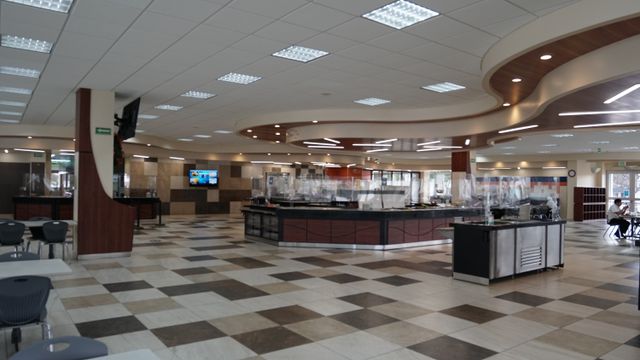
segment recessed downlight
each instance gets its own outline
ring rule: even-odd
[[[511,106],[511,104],[507,102],[506,102],[502,104],[503,107],[507,107]]]
[[[511,81],[514,83],[519,83],[523,81],[522,78],[513,78]]]
[[[280,126],[281,125],[277,124],[273,126],[276,128],[280,128]]]
[[[466,140],[465,138],[465,146],[469,146],[471,142],[471,139],[467,138]]]
[[[313,120],[312,123],[317,124],[318,122],[318,120]]]
[[[253,135],[252,137],[253,139],[257,139],[258,136],[257,135]]]
[[[544,61],[552,59],[553,56],[550,54],[544,54],[540,56],[540,60],[543,60]]]

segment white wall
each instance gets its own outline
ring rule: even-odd
[[[113,116],[115,107],[115,100],[114,93],[110,91],[91,90],[91,112],[90,117],[91,121],[90,132],[92,148],[98,174],[102,185],[105,192],[109,197],[113,197],[113,135],[101,135],[97,135],[95,131],[96,127],[108,128],[112,130],[112,134],[114,133],[114,120]]]
[[[34,157],[34,153],[22,152],[17,152],[12,150],[8,153],[4,153],[4,151],[0,149],[0,162],[13,163],[20,163],[41,162],[45,162],[45,155],[43,152],[41,157]]]

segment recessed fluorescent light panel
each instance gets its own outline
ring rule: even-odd
[[[0,111],[0,115],[11,116],[22,116],[22,113],[20,112],[4,111]]]
[[[333,143],[326,143],[318,142],[304,141],[303,144],[312,145],[329,146],[337,146]]]
[[[638,113],[640,113],[640,110],[612,110],[610,111],[594,111],[572,112],[565,112],[557,114],[560,116],[576,116],[597,115],[619,114]]]
[[[604,104],[609,104],[614,102],[623,97],[640,88],[640,84],[635,84],[614,96],[604,101]]]
[[[431,147],[433,148],[429,148],[417,149],[416,152],[420,152],[435,151],[442,150],[442,148],[438,147]]]
[[[21,68],[17,67],[5,66],[0,66],[0,74],[25,77],[33,78],[37,78],[39,77],[41,72],[37,70],[33,69]]]
[[[382,144],[396,141],[398,140],[397,138],[393,138],[393,139],[382,140],[374,142],[377,144]]]
[[[421,87],[424,89],[440,93],[442,93],[464,89],[466,87],[449,82],[442,82],[444,83],[440,83]]]
[[[366,18],[391,27],[397,29],[402,29],[435,16],[439,15],[439,13],[429,9],[404,0],[399,0],[361,16]]]
[[[391,102],[388,100],[377,98],[364,98],[366,99],[362,99],[354,101],[356,103],[364,105],[372,106],[376,106],[386,104]]]
[[[389,151],[390,150],[385,148],[383,149],[378,149],[366,150],[367,153],[381,152],[385,151]]]
[[[10,35],[1,35],[0,45],[4,47],[12,48],[43,53],[50,53],[53,45],[51,42],[23,37]]]
[[[43,150],[28,149],[20,148],[19,148],[14,148],[14,151],[25,152],[42,153],[46,152]]]
[[[18,107],[25,107],[26,105],[27,104],[23,102],[9,101],[0,100],[0,105]]]
[[[138,155],[134,154],[133,157],[137,158],[148,159],[149,157],[150,156]]]
[[[232,132],[233,131],[225,130],[215,130],[214,133],[221,134],[231,134]]]
[[[417,146],[423,146],[437,144],[441,142],[441,141],[437,140],[439,141],[433,141],[422,143],[417,144]]]
[[[627,122],[607,123],[590,124],[578,125],[572,126],[575,128],[585,128],[600,127],[617,126],[638,125],[640,124],[640,121],[631,121]]]
[[[274,56],[288,59],[305,63],[329,54],[328,52],[320,50],[298,46],[291,46],[285,49],[284,49],[272,54]]]
[[[633,129],[621,129],[619,130],[611,130],[610,132],[615,134],[619,134],[634,133],[638,131],[639,130]]]
[[[192,142],[193,140],[194,139],[186,138],[179,138],[176,140],[184,142]]]
[[[344,147],[342,146],[336,146],[318,145],[310,145],[306,146],[309,148],[324,149],[344,149]]]
[[[140,114],[139,113],[138,118],[141,119],[151,120],[156,119],[160,117],[156,115]]]
[[[182,161],[186,159],[182,157],[172,157],[174,156],[168,158],[174,160],[178,160]]]
[[[332,143],[339,144],[340,144],[340,141],[329,138],[322,138],[326,141],[328,141]]]
[[[12,87],[0,86],[0,92],[7,93],[23,95],[31,95],[32,91],[32,90],[24,88],[18,88]]]
[[[181,106],[165,104],[163,104],[161,105],[156,106],[153,108],[160,110],[178,111],[180,110],[184,107]]]
[[[240,84],[246,85],[252,83],[261,79],[261,77],[243,74],[233,73],[229,73],[225,75],[217,79],[217,80],[222,81]]]
[[[195,134],[197,135],[193,135],[193,137],[198,138],[211,138],[211,135],[201,134]]]
[[[507,133],[519,131],[535,128],[536,128],[540,125],[528,125],[530,126],[526,126],[509,129],[497,131],[500,133]]]
[[[19,120],[5,119],[0,119],[0,123],[5,123],[12,124],[19,123]]]
[[[4,1],[20,4],[34,7],[64,13],[68,13],[71,6],[74,0],[6,0]]]
[[[364,147],[390,147],[393,145],[391,144],[387,144],[371,143],[373,144],[367,143],[354,143],[353,146]]]
[[[180,96],[185,97],[187,97],[201,99],[205,99],[205,100],[216,96],[216,94],[192,90],[185,93]]]
[[[572,134],[567,133],[563,134],[552,134],[551,137],[558,138],[564,138],[571,137],[575,136]]]

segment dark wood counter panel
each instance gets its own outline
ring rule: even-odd
[[[478,219],[482,212],[482,209],[472,208],[397,209],[369,210],[327,208],[273,208],[254,206],[242,209],[245,216],[245,235],[249,238],[256,238],[292,244],[358,245],[368,247],[374,246],[407,245],[426,242],[447,240],[439,233],[438,228],[446,227],[457,217],[463,217],[468,220]]]
[[[73,219],[73,198],[56,196],[29,197],[27,196],[13,196],[14,210],[14,220],[28,220],[34,217],[46,217],[55,220]]]

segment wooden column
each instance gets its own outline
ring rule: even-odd
[[[466,182],[467,177],[471,175],[470,151],[463,151],[461,152],[452,152],[451,165],[452,176],[451,187],[452,203],[457,204],[464,202],[468,196],[469,188],[465,182]]]
[[[76,94],[76,134],[77,170],[76,174],[77,180],[75,196],[76,200],[76,209],[75,219],[78,224],[77,230],[78,240],[78,255],[100,254],[130,252],[132,250],[135,209],[115,201],[105,192],[99,176],[93,150],[91,135],[94,128],[91,121],[91,89],[79,89]]]

